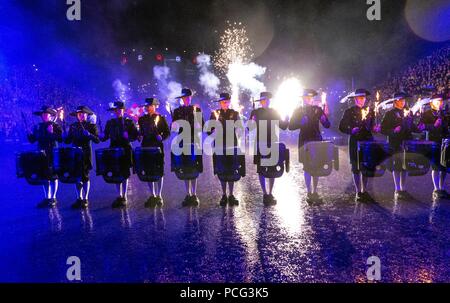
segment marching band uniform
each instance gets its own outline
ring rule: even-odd
[[[57,176],[53,171],[53,149],[57,147],[58,143],[62,143],[62,128],[56,123],[50,120],[50,116],[55,116],[58,112],[49,106],[43,106],[40,111],[35,112],[32,114],[42,117],[43,121],[34,127],[32,133],[28,134],[28,139],[30,143],[38,142],[38,150],[44,150],[47,157],[48,165],[48,183],[44,185],[45,199],[37,205],[40,207],[55,206],[57,202],[56,195],[58,188],[58,183]],[[48,118],[44,118],[44,115],[48,115]]]
[[[91,142],[100,143],[97,126],[85,120],[79,120],[78,115],[83,114],[90,115],[95,114],[87,106],[79,106],[76,110],[69,115],[77,117],[78,121],[70,125],[69,131],[64,140],[66,144],[72,143],[72,147],[81,147],[83,152],[83,162],[82,177],[80,183],[76,184],[77,193],[78,197],[76,202],[71,206],[74,208],[86,208],[88,205],[88,198],[90,187],[89,171],[93,169],[92,154],[92,146]],[[84,197],[82,196],[84,191]]]
[[[201,138],[197,132],[196,134],[194,113],[201,115],[201,124],[200,126],[203,130],[204,122],[202,112],[202,110],[198,107],[190,104],[193,94],[192,90],[188,88],[183,88],[181,93],[183,94],[175,99],[183,99],[183,105],[174,110],[172,117],[172,124],[178,120],[182,120],[186,121],[190,124],[191,132],[191,143],[193,144],[196,142],[201,142]],[[192,180],[185,180],[185,185],[187,194],[184,199],[182,205],[185,206],[195,206],[199,205],[199,200],[196,194],[197,178]],[[203,171],[202,158],[201,154],[196,156],[200,158],[200,166],[196,169],[201,172]],[[181,126],[179,132],[180,135],[183,131]]]
[[[358,151],[358,141],[373,141],[372,130],[374,126],[375,118],[374,112],[369,107],[365,107],[365,98],[364,102],[360,104],[361,106],[356,105],[349,108],[345,111],[339,125],[339,130],[343,133],[349,135],[349,155],[355,186],[357,192],[356,199],[359,202],[373,202],[372,198],[365,190],[367,183],[367,177],[365,177],[359,169],[358,164],[358,159],[357,155]],[[355,103],[359,102],[358,99],[362,97],[367,98],[371,93],[364,89],[357,89],[351,97],[355,99]]]
[[[226,149],[234,148],[234,149],[238,147],[238,142],[235,130],[233,128],[233,145],[228,147],[227,142],[227,136],[226,125],[227,121],[232,121],[233,123],[240,120],[240,116],[238,112],[234,110],[229,108],[225,110],[221,108],[212,112],[210,116],[210,120],[216,120],[220,122],[222,126],[223,131],[222,136],[219,140],[222,140],[223,152],[224,157],[234,157],[231,155],[226,155]],[[237,205],[240,203],[233,194],[234,182],[229,182],[221,181],[221,183],[223,194],[220,203],[221,206],[226,206],[227,202],[231,205]],[[230,94],[226,93],[221,93],[218,101],[215,102],[228,102],[228,106],[231,99]],[[229,196],[227,197],[226,191],[227,183],[229,187]],[[207,134],[210,135],[214,132],[214,128]],[[213,162],[218,161],[214,155],[213,157]],[[224,162],[222,165],[226,165]],[[216,137],[216,142],[218,139]]]
[[[256,141],[257,146],[256,149],[256,154],[254,157],[254,162],[257,166],[257,172],[259,175],[260,184],[263,192],[263,203],[266,205],[273,205],[277,202],[275,198],[272,194],[272,192],[275,180],[274,178],[269,178],[269,188],[267,192],[266,188],[266,184],[265,180],[266,178],[262,176],[261,155],[260,151],[259,146],[263,144],[270,148],[271,144],[276,142],[271,142],[271,133],[272,129],[271,125],[274,123],[279,122],[279,128],[285,131],[288,127],[289,121],[282,120],[280,114],[274,109],[268,107],[272,96],[271,92],[262,92],[260,95],[260,100],[256,100],[255,102],[260,102],[264,104],[263,107],[253,110],[250,115],[250,119],[253,119],[256,123],[257,134]],[[267,134],[266,138],[260,138],[260,128],[259,121],[267,121]]]
[[[413,118],[410,114],[410,112],[405,110],[405,104],[396,107],[397,102],[405,102],[407,95],[404,93],[397,93],[393,95],[394,103],[394,107],[391,111],[386,112],[381,124],[381,133],[387,136],[389,145],[393,152],[393,155],[391,161],[391,169],[393,173],[395,188],[395,198],[398,200],[407,200],[411,199],[410,194],[402,187],[405,185],[407,173],[403,167],[403,142],[413,139],[412,132],[418,131],[413,122]]]
[[[164,146],[163,141],[167,139],[170,135],[170,131],[169,126],[165,117],[155,112],[151,113],[149,112],[139,118],[138,122],[140,135],[142,138],[141,146],[144,148],[149,147],[158,147],[161,151],[163,164],[164,162]],[[149,186],[151,193],[151,195],[144,205],[147,207],[152,207],[156,205],[162,206],[163,202],[161,195],[163,180],[163,176],[159,182],[149,182]],[[149,98],[145,100],[144,107],[149,106],[156,106],[160,104],[158,99],[154,98]],[[157,190],[156,197],[154,190],[155,186],[157,186]]]
[[[428,140],[435,142],[441,147],[443,140],[449,138],[450,117],[442,110],[443,104],[443,96],[439,95],[433,95],[431,103],[431,108],[422,114],[419,124],[419,130],[426,131],[428,132]],[[439,161],[441,157],[441,150],[439,147],[439,155],[431,158],[432,176],[434,187],[433,197],[437,199],[449,199],[450,195],[443,187],[446,178],[447,168],[443,167]]]
[[[325,128],[330,128],[331,125],[329,120],[323,109],[319,106],[305,103],[303,107],[296,109],[292,115],[289,125],[289,130],[295,130],[300,129],[298,145],[299,157],[300,162],[304,164],[304,149],[302,148],[306,143],[314,141],[323,141],[320,129],[320,123]],[[308,191],[307,198],[307,202],[313,202],[315,201],[320,202],[321,200],[317,192],[318,177],[313,177],[314,190],[311,190],[311,175],[305,171],[304,173]],[[311,99],[317,96],[317,91],[310,89],[305,89],[302,98],[306,98]]]
[[[138,131],[136,126],[132,120],[123,116],[123,112],[125,107],[123,102],[118,101],[113,103],[113,105],[108,111],[115,111],[118,116],[115,118],[108,120],[106,124],[103,136],[100,140],[104,142],[110,139],[110,148],[122,148],[125,150],[127,169],[122,172],[123,176],[127,178],[127,180],[116,186],[120,196],[114,201],[113,206],[114,208],[126,206],[127,200],[127,193],[128,179],[130,176],[130,169],[133,165],[132,156],[132,149],[131,142],[137,140],[138,136]],[[118,111],[122,111],[122,115],[118,115]]]

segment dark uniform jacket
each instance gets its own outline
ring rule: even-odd
[[[57,123],[53,122],[42,122],[34,127],[32,133],[28,135],[28,139],[30,143],[38,142],[38,150],[44,150],[48,157],[49,163],[51,165],[53,157],[53,149],[58,146],[57,142],[62,143],[62,129]],[[48,132],[49,125],[53,125],[53,133]]]
[[[271,144],[276,142],[271,142],[271,133],[272,129],[271,125],[277,121],[278,121],[280,129],[284,130],[288,129],[289,121],[282,120],[280,115],[275,109],[271,108],[259,108],[252,111],[249,118],[255,120],[257,124],[257,137],[256,139],[257,143],[263,142],[268,144],[266,145],[270,148]],[[259,121],[267,121],[267,137],[260,139],[260,126]],[[279,138],[275,139],[278,143]]]
[[[172,122],[176,122],[178,120],[186,120],[190,124],[191,130],[191,143],[194,143],[194,136],[198,136],[199,135],[195,132],[194,125],[194,112],[201,115],[201,126],[203,129],[204,123],[204,121],[201,109],[200,108],[190,105],[188,106],[181,106],[174,110],[172,118]],[[181,126],[178,134],[181,134],[183,130]],[[199,141],[197,142],[200,142],[200,138]]]
[[[370,110],[364,121],[363,118],[363,110],[367,110],[367,107],[362,109],[357,106],[352,106],[345,111],[339,125],[339,130],[343,133],[350,135],[349,140],[349,148],[350,160],[353,162],[357,161],[357,145],[358,141],[373,141],[372,129],[374,124],[374,114],[372,110]],[[360,131],[356,134],[352,135],[352,129],[356,127],[360,128]]]
[[[124,148],[130,167],[132,166],[132,149],[131,142],[137,140],[138,136],[138,131],[134,123],[131,119],[127,118],[114,118],[109,120],[106,124],[102,141],[110,140],[110,148]],[[123,133],[128,131],[128,139],[124,138]]]
[[[322,108],[318,106],[314,106],[306,105],[306,106],[296,109],[293,114],[290,120],[289,126],[289,130],[295,130],[300,129],[299,138],[299,143],[298,141],[299,148],[303,146],[305,142],[314,141],[322,141],[322,137],[320,129],[320,122],[325,128],[329,128],[331,125],[327,117],[323,123],[320,119],[324,113]],[[306,115],[307,121],[303,123],[301,122]]]
[[[387,136],[389,145],[396,151],[401,150],[403,141],[409,140],[413,139],[412,132],[417,132],[417,128],[413,122],[413,117],[410,115],[404,116],[404,110],[395,108],[387,112],[386,112],[381,124],[381,133]],[[394,130],[397,126],[401,126],[401,130],[399,133],[395,133]]]
[[[162,138],[162,140],[166,140],[170,135],[170,131],[169,126],[165,117],[159,114],[155,114],[151,115],[147,114],[139,118],[138,122],[140,135],[143,137],[142,142],[142,147],[159,147],[164,154],[164,146],[162,141],[157,141],[157,137],[159,134]],[[156,120],[159,122],[156,125]]]
[[[100,140],[98,136],[98,130],[96,125],[86,121],[84,122],[76,122],[70,125],[69,131],[67,136],[65,139],[65,143],[68,144],[72,143],[73,147],[81,147],[83,151],[85,168],[88,169],[92,169],[92,149],[91,142],[100,143]]]
[[[240,117],[238,112],[232,109],[229,109],[225,111],[222,109],[218,109],[220,110],[213,111],[210,116],[210,120],[217,120],[221,123],[223,131],[223,135],[221,139],[222,140],[222,145],[224,148],[229,147],[234,147],[238,146],[238,143],[236,133],[234,129],[233,134],[233,146],[227,146],[227,138],[226,121],[232,121],[234,122],[240,120]],[[208,133],[209,135],[213,133],[214,127],[211,132]]]
[[[421,118],[419,123],[425,125],[425,130],[429,132],[429,140],[441,144],[443,139],[449,138],[449,130],[450,118],[443,113],[443,111],[436,111],[431,109],[425,112],[424,112]],[[442,125],[437,129],[434,125],[438,118],[442,118]]]

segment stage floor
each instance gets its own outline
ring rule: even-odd
[[[149,190],[133,176],[129,191],[129,208],[125,210],[112,210],[111,204],[116,195],[114,186],[105,184],[101,178],[93,177],[90,209],[86,211],[74,211],[69,208],[76,194],[72,185],[61,184],[58,196],[59,204],[55,209],[38,209],[34,206],[42,199],[42,188],[29,186],[23,179],[15,179],[14,150],[3,149],[0,167],[2,190],[0,221],[0,282],[66,282],[66,261],[69,256],[78,256],[81,261],[82,282],[366,282],[367,258],[375,255],[381,259],[381,282],[450,282],[450,202],[432,203],[432,185],[430,175],[408,179],[408,187],[418,200],[398,203],[393,202],[393,183],[390,175],[372,180],[370,189],[378,204],[355,204],[352,183],[345,147],[341,149],[341,170],[322,180],[319,187],[324,199],[324,204],[311,206],[306,203],[302,172],[295,146],[292,150],[291,172],[276,181],[274,194],[278,200],[278,206],[264,207],[255,168],[251,158],[247,158],[247,176],[236,185],[236,195],[241,202],[239,207],[225,208],[217,206],[221,195],[219,181],[212,175],[211,158],[204,157],[205,171],[199,179],[198,192],[201,203],[199,208],[181,208],[181,202],[184,196],[184,185],[171,174],[167,159],[165,184],[163,194],[165,206],[153,210],[143,208]]]

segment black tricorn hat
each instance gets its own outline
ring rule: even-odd
[[[47,113],[52,115],[56,115],[57,113],[57,111],[50,106],[44,105],[44,107],[43,105],[39,111],[32,112],[34,113],[32,114],[39,116],[43,114],[43,113]]]
[[[273,98],[273,96],[271,92],[261,92],[260,94],[260,98],[259,100],[255,100],[255,102],[260,102],[260,101],[269,99]]]
[[[366,96],[365,97],[372,95],[371,94],[368,90],[364,89],[360,89],[362,88],[355,90],[355,91],[352,97]]]
[[[391,99],[398,100],[405,99],[411,97],[411,96],[404,92],[397,92],[393,94],[393,98]]]
[[[120,101],[116,101],[114,102],[109,104],[109,108],[108,111],[113,111],[117,109],[125,109],[125,105],[124,102]]]
[[[192,90],[188,88],[183,88],[181,92],[181,96],[176,97],[175,99],[179,99],[185,97],[192,96],[193,94]]]
[[[219,99],[215,102],[219,102],[227,100],[231,100],[231,95],[228,93],[222,93],[219,95]]]
[[[145,100],[145,104],[143,106],[159,105],[160,103],[158,99],[153,97],[149,98],[146,98]]]
[[[302,96],[303,97],[314,97],[318,95],[317,91],[316,91],[313,89],[304,89]]]
[[[89,115],[93,115],[94,113],[89,107],[85,106],[78,106],[75,111],[70,113],[71,116],[75,116],[79,113],[85,113]]]

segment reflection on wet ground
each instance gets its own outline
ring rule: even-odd
[[[200,179],[198,192],[201,202],[200,208],[181,208],[185,187],[167,169],[164,192],[165,204],[163,208],[145,209],[144,204],[148,189],[134,177],[130,185],[130,207],[125,210],[112,210],[110,205],[115,196],[114,186],[106,185],[101,178],[93,178],[90,210],[74,211],[69,208],[75,195],[72,185],[60,185],[59,207],[51,210],[39,210],[34,207],[42,195],[40,188],[28,186],[25,181],[15,179],[13,156],[1,162],[2,181],[9,189],[2,197],[0,255],[0,281],[66,281],[66,261],[69,256],[78,256],[81,260],[83,282],[116,282],[366,282],[367,257],[378,256],[381,260],[382,282],[436,282],[449,281],[450,271],[450,202],[431,202],[432,185],[430,176],[411,178],[409,182],[410,192],[415,195],[416,201],[394,203],[393,198],[393,186],[390,175],[371,181],[370,187],[378,204],[355,204],[347,157],[341,152],[341,170],[322,180],[319,187],[325,201],[320,205],[308,205],[305,200],[305,191],[300,164],[296,163],[297,156],[295,148],[291,148],[291,171],[276,182],[275,189],[278,205],[264,208],[255,168],[248,157],[247,176],[236,185],[236,195],[241,204],[234,208],[222,208],[217,205],[221,196],[219,183],[212,175],[210,158],[204,157],[205,171]]]

